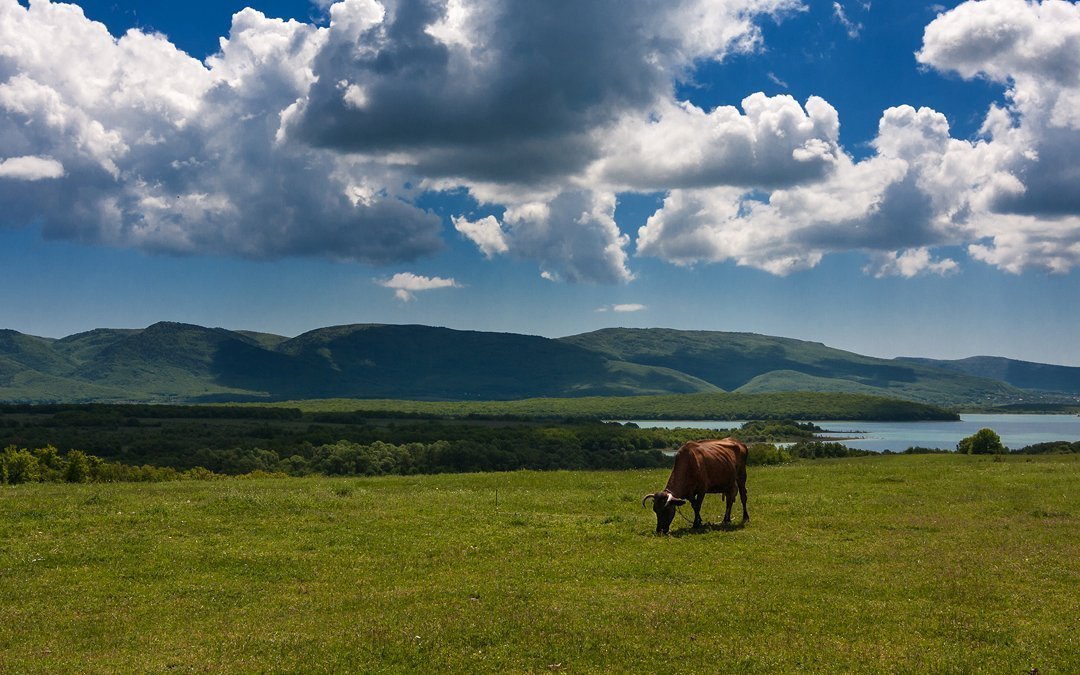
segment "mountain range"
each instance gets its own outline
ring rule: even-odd
[[[416,325],[362,324],[322,328],[293,337],[161,321],[144,329],[99,329],[53,340],[0,329],[0,402],[170,402],[263,401],[336,397],[465,400],[719,392],[821,391],[873,394],[942,405],[989,405],[1036,401],[1075,402],[1080,394],[1080,368],[1031,363],[993,357],[946,361],[917,358],[878,359],[799,340],[745,333],[613,328],[557,339],[506,333],[467,331]]]

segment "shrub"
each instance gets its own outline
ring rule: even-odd
[[[957,451],[966,454],[997,454],[1006,453],[1007,451],[998,434],[991,429],[987,428],[983,428],[974,434],[961,440],[957,445]]]
[[[201,466],[196,466],[182,473],[181,478],[185,480],[209,480],[221,477],[212,471]]]
[[[77,483],[81,483],[88,482],[91,477],[90,463],[85,453],[77,450],[72,450],[68,455],[67,460],[67,464],[64,470],[64,480],[68,482]]]
[[[10,484],[15,484],[38,481],[41,477],[41,467],[36,456],[25,449],[17,449],[13,446],[8,446],[4,451],[1,461],[5,465],[7,480]]]
[[[778,448],[774,445],[767,443],[756,443],[749,446],[748,450],[747,465],[752,466],[774,465],[786,463],[792,461],[792,457],[786,450]]]
[[[911,446],[904,450],[902,454],[947,454],[953,452],[946,449],[933,448],[929,448],[918,446]]]
[[[855,457],[878,454],[871,451],[850,448],[838,442],[812,441],[805,441],[794,444],[787,450],[793,457],[810,459],[823,458]]]
[[[1055,441],[1053,442],[1045,442],[1027,446],[1018,450],[1012,451],[1018,454],[1057,454],[1080,453],[1080,441],[1075,442],[1063,441]]]

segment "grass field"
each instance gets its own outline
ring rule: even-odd
[[[754,419],[917,421],[958,419],[956,413],[936,406],[910,401],[839,392],[824,393],[792,391],[788,392],[744,394],[738,393],[711,393],[629,396],[598,396],[571,398],[539,398],[493,401],[427,401],[380,399],[316,399],[253,405],[257,407],[271,406],[299,409],[307,413],[362,412],[376,418],[380,412],[459,417],[474,415],[516,415],[530,417],[586,416],[613,419],[735,420]]]
[[[750,524],[743,528],[690,530],[678,517],[671,537],[655,537],[653,513],[639,505],[642,494],[662,488],[667,471],[514,473],[350,479],[315,478],[92,485],[39,484],[0,488],[0,672],[324,671],[697,672],[869,671],[1023,673],[1036,666],[1042,674],[1080,672],[1080,457],[1007,458],[948,455],[821,460],[750,470]],[[710,524],[722,515],[720,498],[709,496],[703,509]]]

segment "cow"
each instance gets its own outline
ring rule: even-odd
[[[676,511],[676,507],[690,502],[695,512],[694,528],[702,527],[700,511],[705,493],[720,493],[726,496],[726,512],[722,524],[730,524],[732,507],[738,490],[743,505],[743,522],[748,522],[746,479],[747,446],[737,439],[726,438],[719,440],[691,441],[683,445],[675,455],[675,463],[664,490],[643,496],[642,507],[648,499],[653,499],[653,509],[657,517],[656,534],[667,534]]]

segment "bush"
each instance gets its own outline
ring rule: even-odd
[[[774,445],[766,443],[756,443],[748,446],[747,466],[759,466],[783,464],[792,461],[792,457],[786,450],[778,448]]]
[[[823,458],[856,457],[879,454],[871,451],[849,448],[841,443],[835,442],[813,441],[805,441],[794,444],[787,450],[793,457],[810,459]]]
[[[37,458],[32,453],[25,449],[18,449],[14,446],[8,446],[4,451],[1,460],[5,468],[7,483],[14,484],[39,481],[41,477],[41,468]]]
[[[1002,454],[1007,452],[998,434],[991,429],[985,428],[980,430],[973,435],[962,439],[957,445],[957,451],[966,454]]]
[[[1017,454],[1057,454],[1080,453],[1080,441],[1075,442],[1063,441],[1055,441],[1035,444],[1013,451]]]
[[[77,450],[72,450],[68,455],[67,460],[67,464],[64,471],[64,478],[65,482],[80,483],[88,482],[91,477],[91,470],[89,461],[85,453]]]
[[[936,448],[929,448],[918,446],[912,446],[904,450],[902,454],[948,454],[953,452],[949,450]]]

